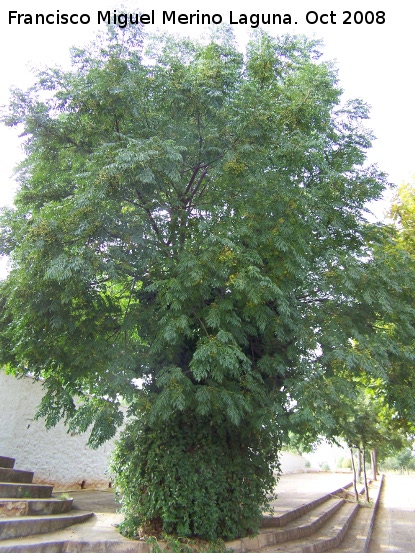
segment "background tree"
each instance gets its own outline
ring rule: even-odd
[[[85,430],[92,424],[90,443],[96,446],[111,436],[122,422],[119,406],[122,399],[129,404],[130,419],[117,450],[113,466],[126,511],[125,532],[135,536],[139,528],[208,538],[233,538],[256,530],[274,486],[281,438],[292,428],[311,438],[321,425],[335,425],[328,407],[349,374],[368,372],[389,383],[388,368],[399,316],[405,317],[405,340],[413,331],[409,308],[400,312],[400,285],[389,291],[389,274],[380,279],[381,265],[373,255],[383,233],[365,221],[365,203],[380,196],[386,179],[376,168],[363,166],[371,135],[361,126],[368,110],[361,101],[342,102],[334,66],[321,60],[317,42],[299,37],[273,39],[262,33],[256,34],[242,56],[225,27],[204,44],[162,36],[144,41],[140,29],[110,30],[106,39],[87,50],[73,50],[73,68],[69,72],[54,68],[39,73],[36,84],[27,92],[14,91],[4,122],[22,127],[27,156],[18,173],[20,185],[14,209],[5,212],[2,221],[2,252],[12,257],[12,273],[1,286],[1,361],[17,375],[29,373],[44,379],[46,393],[39,411],[49,425],[64,417],[70,429]]]
[[[415,470],[415,459],[413,450],[410,448],[404,448],[396,453],[396,454],[385,459],[382,463],[382,468],[385,470],[400,470],[401,473],[403,473],[405,469],[409,472],[411,470]]]

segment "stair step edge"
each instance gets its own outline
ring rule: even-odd
[[[309,536],[317,530],[340,509],[344,505],[345,500],[340,498],[327,505],[323,504],[324,510],[318,507],[299,518],[289,523],[285,526],[281,528],[277,528],[266,532],[262,531],[259,535],[264,537],[260,539],[261,544],[263,542],[274,544],[281,543],[297,539],[301,539]]]
[[[34,473],[30,471],[18,470],[19,469],[0,467],[0,482],[15,483],[28,483],[28,484],[32,483]]]
[[[88,515],[88,517],[92,516],[94,513],[87,511],[73,510],[69,513],[65,513],[53,515],[46,515],[42,517],[35,516],[23,517],[9,517],[0,519],[0,528],[4,523],[13,522],[17,523],[22,522],[28,523],[32,521],[37,522],[42,519],[47,520],[71,519],[75,519],[84,517]]]
[[[324,537],[319,539],[313,543],[308,544],[291,553],[323,553],[328,551],[332,552],[334,548],[338,547],[344,539],[350,526],[360,510],[360,506],[356,502],[350,510],[349,514],[339,527],[338,529],[334,528],[325,539]]]
[[[316,507],[327,501],[333,497],[343,492],[352,486],[354,482],[351,482],[346,485],[334,491],[329,493],[299,507],[292,509],[281,515],[276,516],[264,517],[261,523],[261,528],[282,527],[299,518]]]
[[[40,536],[34,536],[33,542],[28,541],[28,538],[22,538],[26,543],[16,544],[17,543],[7,545],[0,542],[0,553],[92,553],[109,553],[149,553],[151,548],[143,541],[126,540],[121,537],[117,541],[105,539],[98,541],[91,541],[83,539],[69,539],[65,538],[61,539],[57,538],[50,541],[34,541]]]
[[[51,497],[53,490],[53,486],[48,485],[24,483],[0,482],[0,499],[13,498],[28,499],[32,498],[47,497]]]
[[[10,457],[0,456],[0,467],[5,468],[13,468],[15,463],[15,459]]]
[[[13,498],[4,498],[0,500],[0,514],[5,517],[22,516],[44,516],[67,513],[71,510],[73,502],[73,498],[64,499],[48,498],[27,499]]]
[[[39,517],[12,517],[0,520],[0,541],[9,540],[42,534],[46,534],[60,530],[84,522],[94,515],[90,512],[81,512],[77,511],[76,514],[55,515]]]
[[[308,536],[308,543],[304,544],[304,536],[283,543],[284,547],[284,553],[321,553],[325,551],[330,551],[335,547],[340,544],[352,521],[360,508],[358,504],[352,504],[344,502],[341,509],[332,515],[335,517],[334,525],[330,517],[320,526],[318,534],[314,533]],[[235,553],[244,553],[256,551],[266,553],[271,553],[276,551],[276,547],[280,546],[283,544],[268,541],[272,536],[267,536],[268,539],[261,539],[261,534],[252,538],[244,538],[239,540],[235,540],[226,544],[226,550],[235,550]],[[328,532],[324,527],[329,524],[333,525]],[[321,536],[321,529],[327,536]]]
[[[377,481],[370,489],[370,497],[373,502],[373,506],[371,508],[363,507],[359,510],[359,514],[352,523],[345,539],[335,551],[337,553],[367,553],[369,548],[380,497],[381,492],[384,481],[384,475],[382,475],[380,481]]]

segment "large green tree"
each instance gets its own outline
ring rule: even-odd
[[[288,419],[304,433],[314,434],[332,393],[318,386],[324,375],[334,388],[344,382],[343,365],[352,373],[363,370],[386,377],[389,343],[374,344],[374,314],[388,294],[383,283],[361,290],[370,266],[377,230],[366,223],[364,205],[381,194],[386,180],[376,168],[363,166],[371,135],[361,126],[368,110],[361,101],[342,102],[335,67],[321,60],[318,43],[301,37],[272,38],[262,33],[255,34],[243,56],[235,46],[229,29],[222,29],[203,43],[162,36],[144,40],[140,28],[109,29],[108,36],[91,48],[72,51],[72,70],[53,68],[38,73],[36,83],[28,92],[14,91],[4,122],[21,127],[27,155],[18,172],[20,187],[14,206],[2,218],[2,252],[12,257],[12,271],[1,287],[1,361],[17,374],[31,374],[44,380],[45,396],[39,411],[49,425],[64,417],[72,429],[85,430],[92,424],[91,445],[98,445],[111,436],[122,422],[119,405],[127,401],[131,417],[118,448],[114,464],[127,515],[125,527],[131,536],[140,528],[209,538],[229,538],[255,531],[274,485],[280,439],[288,430]]]

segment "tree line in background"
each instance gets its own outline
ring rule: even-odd
[[[350,447],[376,452],[395,436],[411,434],[415,420],[414,327],[413,187],[404,188],[394,208],[396,226],[368,223],[365,205],[381,195],[388,183],[384,174],[364,161],[372,137],[363,124],[369,110],[361,100],[343,101],[335,66],[322,60],[318,42],[302,37],[272,37],[258,31],[241,54],[228,27],[219,28],[204,43],[167,36],[144,36],[142,28],[108,28],[107,34],[86,49],[72,49],[72,68],[39,70],[35,84],[27,91],[14,90],[2,121],[21,129],[27,156],[16,172],[20,185],[13,208],[4,211],[1,222],[1,253],[11,257],[11,274],[0,286],[0,363],[17,376],[29,373],[44,380],[45,395],[38,413],[49,426],[63,418],[71,431],[91,431],[90,444],[96,447],[112,436],[123,422],[120,403],[128,403],[128,417],[112,463],[116,485],[122,494],[125,519],[122,529],[129,536],[167,533],[213,540],[230,539],[256,532],[274,489],[280,448],[294,434],[307,445],[321,437],[344,439]]]

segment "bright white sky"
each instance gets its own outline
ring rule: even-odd
[[[140,3],[124,0],[124,5],[132,11],[146,13],[154,9],[156,24],[161,24],[163,9],[180,13],[218,13],[223,15],[223,20],[229,22],[229,12],[233,11],[233,20],[238,20],[241,13],[279,13],[292,15],[292,24],[263,26],[271,34],[300,33],[324,39],[326,57],[337,61],[345,98],[359,97],[372,106],[370,125],[377,137],[370,155],[370,161],[375,162],[388,173],[391,181],[397,184],[410,178],[415,172],[415,161],[413,157],[413,134],[415,125],[413,57],[415,53],[414,42],[415,2],[403,0],[388,1],[384,0],[316,0],[310,1],[298,0],[274,2],[263,0],[252,2],[245,0],[220,0],[202,1],[174,0],[167,2],[160,0],[144,0]],[[25,88],[31,83],[30,66],[68,64],[68,47],[90,41],[99,27],[97,23],[97,12],[118,9],[120,4],[115,0],[15,0],[4,3],[0,10],[1,63],[0,104],[7,104],[10,86]],[[13,168],[22,156],[17,133],[7,128],[0,127],[1,154],[0,159],[0,205],[11,204],[15,186],[12,176]],[[91,22],[85,25],[18,25],[16,20],[9,24],[9,14],[11,10],[26,14],[47,13],[89,14]],[[342,24],[347,12],[385,12],[385,24]],[[177,25],[164,25],[164,30],[194,35],[204,32],[203,25]],[[335,13],[332,18],[336,23],[306,23],[306,14],[311,11],[321,14]],[[237,24],[234,28],[240,41],[244,42],[251,29],[249,25]],[[155,30],[154,26],[147,25],[149,31]]]

